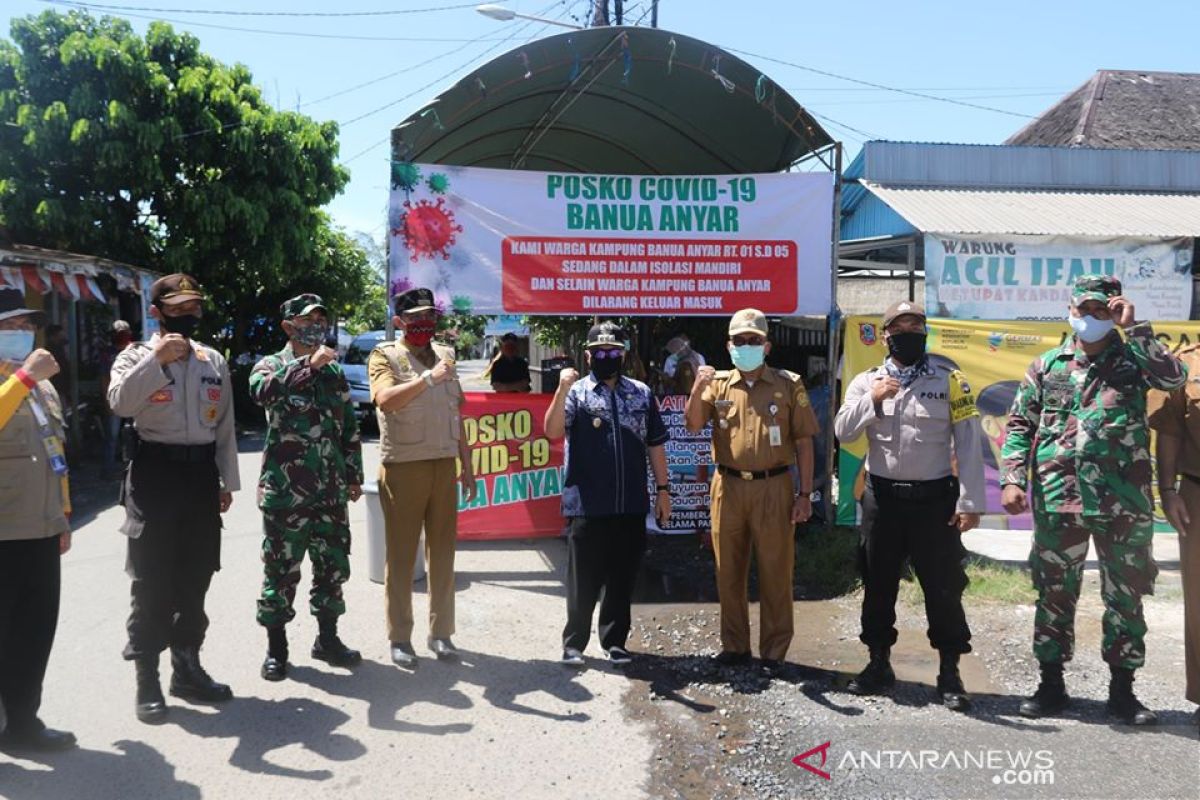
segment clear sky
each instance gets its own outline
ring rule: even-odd
[[[1194,33],[1200,26],[1200,2],[1145,0],[1136,4],[1106,0],[1013,0],[1004,3],[940,0],[863,0],[823,4],[793,0],[659,0],[659,26],[722,45],[844,76],[1034,116],[1100,69],[1200,71]],[[270,101],[341,125],[341,153],[353,179],[329,210],[341,225],[381,239],[387,195],[389,129],[469,70],[537,35],[553,33],[556,29],[487,19],[468,7],[390,16],[307,17],[194,14],[182,10],[258,12],[355,12],[461,6],[461,0],[96,0],[115,6],[156,8],[160,11],[116,11],[142,32],[151,18],[162,18],[198,36],[205,50],[221,60],[246,64]],[[1027,123],[1028,118],[879,90],[753,57],[745,57],[817,115],[834,136],[844,140],[851,158],[867,138],[920,141],[998,143]],[[512,9],[569,21],[585,12],[588,0],[511,0]],[[3,15],[12,18],[64,6],[35,0],[5,0]],[[627,20],[636,21],[650,5],[642,0],[626,0]]]

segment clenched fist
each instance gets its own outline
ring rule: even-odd
[[[453,362],[442,360],[430,370],[432,381],[437,385],[456,378],[456,369]]]
[[[25,359],[22,368],[33,381],[38,382],[49,379],[60,372],[60,366],[51,353],[44,349],[35,349]]]
[[[320,369],[326,365],[337,360],[337,354],[335,350],[324,345],[320,345],[309,357],[309,367],[314,370]]]
[[[693,385],[693,393],[700,393],[713,382],[716,370],[713,366],[705,365],[698,368]]]
[[[171,333],[166,333],[159,336],[153,346],[155,357],[161,365],[166,365],[186,357],[190,348],[188,340],[179,334]]]
[[[569,390],[579,378],[578,372],[573,368],[567,367],[560,370],[560,389],[564,391]]]
[[[898,379],[891,377],[886,377],[875,381],[871,391],[872,400],[875,405],[879,405],[885,400],[893,397],[901,390],[901,385]]]

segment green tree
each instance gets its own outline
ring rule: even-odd
[[[155,21],[142,39],[124,19],[49,11],[12,21],[10,41],[0,40],[0,222],[17,241],[123,260],[168,272],[185,271],[197,276],[213,298],[218,314],[210,315],[208,335],[226,335],[233,350],[243,353],[255,323],[276,313],[278,300],[298,288],[324,291],[327,301],[340,308],[363,296],[367,278],[361,251],[347,235],[333,230],[321,208],[342,190],[349,176],[337,163],[337,125],[270,107],[244,65],[227,66],[201,51],[198,38]]]

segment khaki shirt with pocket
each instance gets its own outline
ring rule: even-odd
[[[717,373],[717,377],[705,389],[701,397],[706,417],[712,424],[712,452],[715,464],[738,470],[761,471],[796,463],[795,441],[817,435],[818,427],[807,393],[799,377],[789,371],[766,367],[752,386],[738,370]],[[778,427],[778,438],[772,440],[771,427]]]
[[[368,359],[368,370],[371,398],[375,404],[380,433],[381,461],[386,464],[457,457],[461,432],[461,406],[463,402],[463,391],[457,379],[449,380],[423,389],[403,408],[385,412],[378,406],[377,395],[386,389],[418,379],[425,370],[430,369],[440,360],[454,361],[455,355],[452,347],[431,342],[432,351],[414,353],[399,340],[378,344]]]

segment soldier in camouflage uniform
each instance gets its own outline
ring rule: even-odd
[[[1134,671],[1144,663],[1146,626],[1141,596],[1152,593],[1157,570],[1151,550],[1153,524],[1150,485],[1152,471],[1145,401],[1149,389],[1173,390],[1185,384],[1187,370],[1156,338],[1149,322],[1135,323],[1133,304],[1121,296],[1121,282],[1109,276],[1087,275],[1076,280],[1068,318],[1076,335],[1032,362],[1015,398],[1003,447],[1003,505],[1010,514],[1022,513],[1033,505],[1034,533],[1030,564],[1038,593],[1033,648],[1041,667],[1041,682],[1035,694],[1021,703],[1021,715],[1036,718],[1062,710],[1069,701],[1063,680],[1063,666],[1073,655],[1075,613],[1090,537],[1094,542],[1100,563],[1104,606],[1102,655],[1112,671],[1107,709],[1124,723],[1153,724],[1157,717],[1137,700],[1132,689]],[[1034,477],[1031,499],[1025,494],[1030,472]],[[1114,326],[1125,329],[1123,339]]]
[[[257,500],[264,516],[264,578],[256,619],[268,629],[268,653],[260,671],[265,680],[280,681],[286,676],[288,654],[285,625],[295,617],[293,605],[303,557],[307,551],[314,574],[309,606],[320,627],[310,655],[337,666],[354,666],[361,661],[360,653],[345,646],[337,635],[337,619],[346,611],[341,586],[349,577],[350,530],[347,517],[347,502],[359,499],[363,477],[361,445],[348,383],[332,349],[324,345],[330,326],[320,296],[305,293],[281,304],[282,325],[290,340],[282,351],[258,361],[249,380],[250,396],[267,410],[268,427]]]

